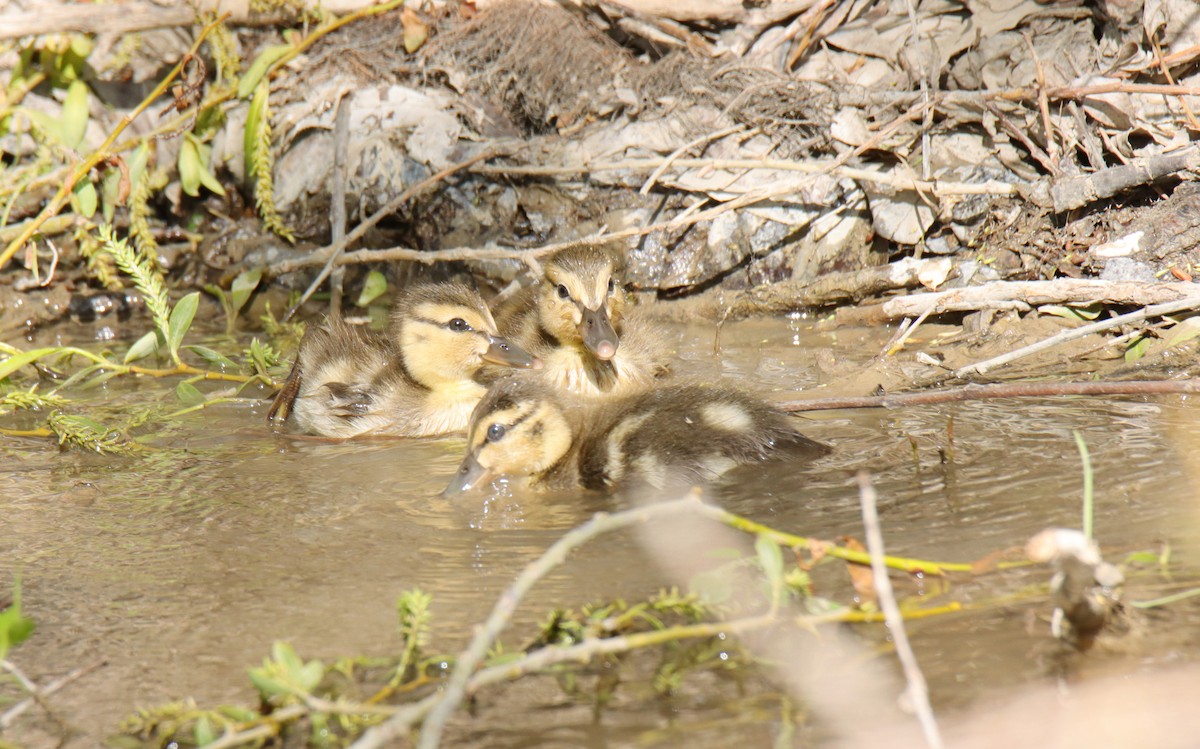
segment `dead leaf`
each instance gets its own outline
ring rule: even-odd
[[[875,602],[878,597],[875,589],[873,572],[871,566],[847,561],[847,570],[852,584],[860,603]],[[838,539],[844,548],[854,551],[866,553],[866,548],[861,542],[851,536],[843,536]]]
[[[796,549],[795,552],[797,566],[802,570],[809,571],[827,555],[827,549],[835,544],[828,542],[814,539],[810,539],[808,545],[809,558],[806,562],[802,556],[802,549]]]
[[[995,570],[998,563],[1007,559],[1021,558],[1025,550],[1021,547],[1011,547],[990,553],[973,562],[971,566],[971,573],[974,575],[984,574]]]
[[[402,11],[401,20],[403,31],[403,40],[406,51],[411,54],[420,48],[428,38],[428,27],[420,18],[416,12],[406,5]]]

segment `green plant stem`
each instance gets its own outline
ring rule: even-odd
[[[1129,603],[1134,607],[1141,609],[1148,609],[1170,604],[1193,597],[1200,596],[1200,587],[1145,601],[1133,601]]]
[[[713,519],[732,528],[752,534],[761,534],[790,549],[804,549],[858,564],[871,565],[870,555],[864,551],[857,551],[818,540],[786,533],[728,512],[716,506],[698,503],[696,510],[699,514]],[[907,572],[941,576],[948,572],[973,572],[973,564],[940,562],[926,560],[884,556],[887,567]],[[1011,562],[996,565],[1001,568],[1027,565],[1027,562]]]
[[[133,374],[154,377],[165,377],[189,375],[199,379],[246,383],[257,379],[262,380],[263,376],[259,374],[245,375],[220,372],[198,368],[183,362],[169,368],[154,368],[131,365],[119,364],[104,357],[76,347],[59,347],[47,352],[44,356],[79,356],[88,360],[101,369],[119,374]],[[0,352],[16,355],[24,352],[14,347],[0,343]],[[277,384],[269,380],[265,383],[273,387]]]
[[[181,72],[186,62],[194,56],[209,33],[229,15],[224,14],[203,28],[190,49],[146,98],[122,118],[100,147],[73,167],[55,194],[38,215],[26,225],[24,231],[8,244],[4,251],[0,253],[0,270],[34,234],[43,223],[56,214],[67,202],[76,182],[112,154],[112,146],[120,135],[144,110],[167,90],[169,86]]]
[[[0,428],[0,434],[9,437],[34,437],[41,438],[54,436],[53,431],[47,428],[40,428],[28,430],[21,430]]]

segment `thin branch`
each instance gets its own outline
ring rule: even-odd
[[[824,398],[776,403],[778,408],[791,413],[854,408],[880,408],[895,409],[915,406],[1001,398],[1028,397],[1117,395],[1151,395],[1193,393],[1200,392],[1200,379],[1189,380],[1089,382],[970,384],[955,389],[856,397]]]
[[[107,665],[107,661],[101,660],[89,665],[77,668],[42,687],[37,687],[22,676],[15,666],[7,661],[0,661],[0,665],[19,679],[32,696],[21,701],[5,712],[0,718],[0,730],[9,728],[19,716],[40,700],[53,694],[68,685],[97,669]]]
[[[1041,341],[990,359],[960,368],[953,373],[956,378],[965,379],[972,375],[982,375],[995,368],[1027,356],[1094,333],[1164,315],[1200,308],[1200,296],[1192,296],[1173,302],[1148,306],[1140,310],[1062,332]]]
[[[745,130],[745,125],[740,124],[701,136],[679,147],[666,157],[663,161],[651,174],[640,189],[638,194],[645,195],[649,194],[654,185],[661,176],[676,160],[690,149]]]
[[[599,245],[619,239],[644,235],[659,231],[678,228],[709,220],[725,212],[777,197],[775,192],[745,195],[707,210],[647,226],[597,234],[530,249],[460,248],[432,251],[423,251],[410,248],[398,247],[375,250],[362,250],[343,254],[335,263],[339,265],[400,261],[419,262],[429,264],[441,262],[491,260],[501,259],[522,261],[532,266],[537,258],[568,248]],[[329,248],[323,248],[304,258],[284,261],[268,267],[268,272],[273,275],[291,272],[300,268],[325,262]],[[791,192],[790,188],[779,193]]]
[[[473,166],[479,162],[508,152],[502,149],[490,149],[440,171],[405,191],[359,224],[342,239],[316,251],[305,257],[276,264],[268,267],[269,274],[275,276],[286,273],[311,265],[321,264],[341,253],[350,245],[362,238],[363,235],[386,217],[390,216],[409,201],[453,174]]]
[[[977,183],[970,183],[935,180],[919,180],[886,172],[867,169],[836,166],[836,162],[805,162],[771,159],[698,159],[675,159],[669,165],[685,169],[701,168],[792,171],[810,174],[825,174],[885,185],[898,190],[910,190],[929,193],[939,197],[957,195],[1016,195],[1020,192],[1016,185],[993,180]],[[551,176],[567,174],[588,174],[607,171],[642,171],[658,169],[670,157],[662,157],[571,165],[547,166],[490,166],[473,169],[476,173],[502,175]],[[788,192],[795,192],[794,185]]]
[[[906,678],[909,699],[921,725],[927,744],[933,749],[940,749],[943,745],[937,723],[929,700],[927,685],[907,636],[902,615],[893,591],[887,568],[884,563],[884,545],[876,505],[876,493],[867,473],[861,470],[858,474],[858,480],[867,547],[870,553],[874,587]]]

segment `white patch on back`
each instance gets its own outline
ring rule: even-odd
[[[646,413],[629,417],[618,423],[609,433],[606,440],[607,452],[605,467],[606,476],[613,482],[620,481],[625,473],[625,457],[624,444],[625,440],[650,417],[653,413]]]
[[[701,417],[705,423],[714,428],[728,431],[741,432],[749,432],[753,426],[753,420],[750,414],[743,408],[737,404],[722,402],[716,402],[703,405],[700,410]]]

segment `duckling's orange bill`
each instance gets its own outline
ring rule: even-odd
[[[484,361],[503,366],[526,369],[541,369],[543,364],[540,359],[531,355],[504,338],[488,334],[487,338],[490,345],[482,357]]]
[[[581,304],[580,309],[582,314],[581,329],[584,345],[601,360],[610,360],[615,356],[619,343],[619,339],[610,321],[608,314],[602,304],[597,310],[592,310]]]
[[[490,479],[491,477],[489,469],[480,464],[473,452],[468,452],[450,482],[442,493],[443,497],[449,497],[469,491]]]

